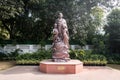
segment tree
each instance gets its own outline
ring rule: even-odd
[[[120,53],[120,9],[113,9],[112,11],[107,17],[108,22],[106,26],[105,27],[106,35],[110,36],[109,37],[109,40],[108,38],[109,42],[109,47],[111,52],[112,51],[114,53]]]
[[[97,25],[98,27],[99,20],[98,22],[94,22],[99,18],[97,18],[94,20],[91,16],[91,14],[95,13],[95,12],[91,10],[101,2],[101,0],[86,0],[88,1],[82,0],[43,0],[13,0],[5,2],[5,0],[2,0],[1,3],[3,3],[2,6],[6,7],[9,7],[7,8],[5,8],[5,11],[3,10],[3,11],[7,17],[7,18],[5,17],[1,18],[2,20],[3,27],[5,27],[7,31],[8,31],[10,35],[10,39],[16,39],[24,41],[28,40],[37,41],[42,40],[46,40],[51,38],[51,30],[52,32],[54,21],[55,23],[56,16],[55,16],[59,11],[63,13],[64,15],[64,17],[67,21],[69,30],[70,38],[71,40],[75,39],[80,42],[79,43],[80,45],[84,45],[87,43],[91,42],[92,37],[95,32],[96,28]],[[13,10],[10,10],[10,12],[8,8],[11,8],[13,8]],[[4,9],[4,8],[2,7],[1,6],[1,10]],[[4,14],[1,13],[0,15],[3,16]],[[88,37],[89,39],[91,35],[91,39],[89,41]],[[96,14],[92,16],[96,17]],[[9,12],[7,12],[8,10]]]
[[[1,20],[3,25],[1,27],[7,30],[9,33],[11,39],[14,39],[16,34],[17,34],[18,30],[17,32],[16,26],[16,22],[17,16],[19,16],[23,14],[24,12],[24,7],[23,9],[24,5],[24,2],[23,4],[22,0],[0,0],[0,20]]]
[[[94,53],[97,54],[95,53],[101,54],[105,54],[106,53],[105,40],[105,36],[101,35],[102,34],[99,34],[95,35],[95,36],[92,40],[93,45],[94,45],[93,49],[93,53]]]
[[[94,6],[91,10],[90,17],[91,15],[91,21],[89,21],[89,26],[87,32],[88,30],[87,35],[87,40],[86,40],[88,44],[95,44],[91,41],[99,34],[100,34],[101,30],[100,32],[100,29],[103,28],[103,21],[102,23],[103,19],[104,13],[103,9],[98,6]]]
[[[68,25],[71,39],[79,39],[77,40],[81,42],[79,43],[84,45],[85,43],[86,36],[87,32],[87,28],[89,27],[89,22],[91,19],[90,15],[89,17],[90,9],[97,4],[96,1],[90,2],[90,0],[85,2],[84,1],[80,1],[76,2],[76,0],[70,0],[72,1],[66,0],[30,0],[24,5],[28,5],[26,7],[29,13],[30,11],[31,15],[31,18],[35,20],[36,18],[37,20],[37,21],[33,23],[33,27],[35,27],[34,23],[35,24],[37,25],[35,26],[39,26],[38,29],[41,33],[41,35],[40,39],[46,39],[50,38],[51,34],[51,33],[53,26],[56,16],[55,16],[59,11],[63,13],[64,14],[64,18],[68,19],[67,20]],[[22,34],[26,34],[25,33],[30,32],[28,31],[24,33],[22,32]],[[39,36],[38,34],[36,38]],[[32,27],[31,30],[33,30]],[[30,28],[29,26],[28,28]],[[23,28],[22,30],[24,30]],[[26,35],[22,35],[24,36]],[[83,3],[85,4],[82,4]],[[27,39],[27,36],[26,37]]]
[[[54,20],[52,19],[54,18],[52,14],[51,16],[50,10],[48,9],[48,5],[46,1],[44,0],[23,0],[23,1],[25,5],[24,9],[25,9],[24,15],[20,16],[18,22],[19,27],[18,28],[20,29],[18,29],[20,33],[20,35],[18,39],[21,41],[26,41],[39,42],[41,40],[48,40],[50,38],[53,24]]]
[[[2,26],[2,22],[0,20],[0,40],[3,40],[8,39],[9,35],[8,37],[8,32],[6,31],[7,30],[1,27]]]

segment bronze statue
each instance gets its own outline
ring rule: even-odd
[[[68,33],[69,35],[68,30],[67,24],[65,19],[63,19],[63,15],[64,14],[60,13],[58,14],[58,18],[55,22],[53,32],[53,42],[52,49],[53,51],[52,58],[54,62],[66,62],[70,60],[68,52],[69,50],[69,38]]]

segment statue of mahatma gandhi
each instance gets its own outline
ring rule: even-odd
[[[52,49],[53,51],[52,56],[52,60],[55,62],[66,62],[70,60],[70,58],[68,57],[70,57],[68,53],[69,49],[69,34],[67,24],[65,19],[63,19],[63,14],[61,13],[58,14],[58,20],[57,18],[54,25],[53,34],[53,42]]]

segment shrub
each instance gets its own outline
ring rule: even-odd
[[[102,61],[98,60],[94,61],[90,60],[84,60],[83,62],[85,66],[105,66],[107,63],[107,61]]]
[[[7,59],[7,55],[4,53],[0,53],[0,60],[6,60]]]
[[[106,65],[107,63],[106,57],[104,55],[100,54],[93,54],[91,50],[90,51],[88,50],[71,50],[70,53],[71,58],[74,59],[78,59],[84,62],[84,65]]]
[[[69,53],[71,59],[76,59],[77,53],[76,51],[78,50],[70,50]]]
[[[106,65],[107,63],[106,57],[102,55],[98,54],[90,54],[92,55],[88,55],[86,58],[86,59],[83,60],[85,66],[86,65]]]
[[[71,59],[78,59],[82,60],[87,53],[87,49],[86,51],[84,50],[70,50],[69,54],[70,54]]]
[[[42,60],[46,59],[50,59],[52,56],[52,54],[50,50],[45,51],[47,50],[40,50],[38,51],[33,53],[29,53],[21,54],[17,57],[17,59],[16,63],[19,64],[37,64]]]
[[[109,64],[120,64],[120,54],[118,53],[111,53],[109,54],[104,54],[106,57]]]
[[[10,53],[7,53],[7,59],[10,60],[16,60],[16,59],[19,55],[21,53],[18,53],[23,51],[19,49],[16,49],[16,50]]]
[[[41,50],[42,51],[33,52],[35,53],[30,53],[20,54],[17,58],[17,60],[24,60],[22,59],[27,60],[33,60],[31,59],[40,60],[47,59],[51,58],[51,51]]]
[[[32,65],[35,64],[33,65],[39,64],[40,61],[38,60],[33,60],[35,59],[30,60],[26,60],[22,59],[23,60],[18,60],[17,59],[16,64],[25,65]]]
[[[84,62],[84,65],[106,65],[107,62],[105,57],[103,55],[97,54],[92,54],[91,51],[79,50],[70,50],[70,55],[72,59],[78,59]],[[20,54],[17,58],[17,64],[39,64],[39,61],[46,59],[51,59],[52,55],[52,53],[49,49],[48,51],[44,50],[39,50],[39,51],[32,53]]]

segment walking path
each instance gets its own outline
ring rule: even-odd
[[[77,74],[50,74],[42,73],[39,71],[39,67],[37,66],[17,66],[13,67],[9,69],[2,71],[0,71],[0,80],[120,80],[120,70],[113,69],[108,67],[87,67],[85,66],[82,72],[81,72]]]

